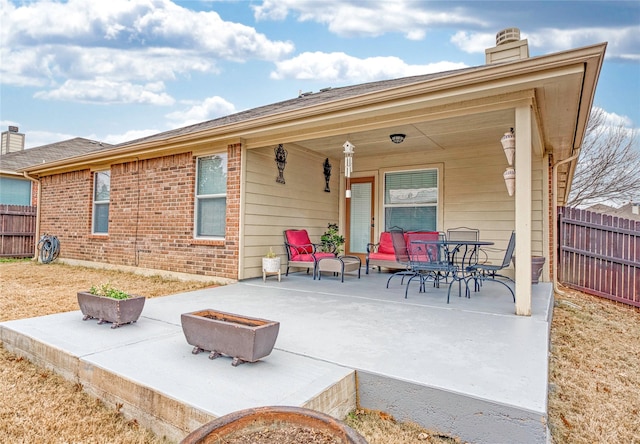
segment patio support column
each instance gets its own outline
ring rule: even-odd
[[[516,182],[515,187],[515,225],[516,239],[515,254],[516,258],[515,275],[515,289],[516,303],[515,309],[517,315],[531,316],[531,270],[532,188],[532,176],[531,172],[532,164],[532,111],[530,105],[516,107],[515,113],[516,154],[515,159]]]

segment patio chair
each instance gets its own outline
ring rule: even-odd
[[[510,277],[498,273],[509,266],[515,249],[515,232],[512,232],[502,263],[498,265],[485,264],[481,263],[468,267],[467,270],[471,273],[471,277],[468,279],[473,279],[475,283],[475,291],[479,291],[479,288],[483,281],[489,280],[500,283],[509,289],[515,303],[515,295],[513,289],[508,284],[501,280],[502,279],[515,283]]]
[[[285,276],[288,276],[290,267],[306,268],[307,272],[311,269],[313,272],[313,278],[315,281],[317,270],[317,264],[320,259],[325,258],[334,258],[336,254],[327,252],[321,252],[317,251],[318,245],[311,242],[307,230],[303,229],[290,229],[284,231],[285,245],[285,249],[287,253],[287,266]]]
[[[460,279],[455,279],[457,267],[453,262],[448,249],[444,234],[437,232],[424,232],[420,233],[407,233],[407,248],[410,260],[410,268],[415,274],[409,278],[405,290],[405,299],[408,294],[408,289],[412,280],[418,278],[420,282],[419,292],[424,292],[426,288],[425,284],[429,280],[434,281],[434,287],[439,288],[440,280],[452,275],[454,279],[450,284],[448,292],[447,303],[449,303],[449,297],[452,285],[454,281]]]
[[[452,241],[480,241],[480,234],[479,229],[472,228],[466,227],[455,227],[447,230],[447,240]],[[469,260],[477,263],[487,263],[488,259],[488,255],[485,248],[478,248],[476,251],[477,256]],[[463,264],[456,264],[461,266],[465,264]]]
[[[401,283],[404,283],[404,277],[416,275],[414,271],[410,270],[409,263],[409,257],[405,237],[404,229],[394,227],[389,230],[393,246],[396,261],[402,269],[394,273],[388,278],[386,287],[389,288],[389,284],[392,278],[396,276],[401,276],[402,278]]]

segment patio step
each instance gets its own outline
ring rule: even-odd
[[[123,406],[119,409],[127,418],[134,418],[143,426],[173,441],[179,441],[191,431],[216,418],[237,410],[257,406],[282,405],[311,408],[340,419],[355,408],[356,398],[355,370],[276,349],[262,360],[233,367],[228,356],[210,360],[207,353],[192,354],[180,327],[142,316],[137,323],[110,330],[109,324],[100,325],[94,320],[83,322],[81,312],[72,312],[38,318],[11,321],[0,324],[0,337],[6,349],[60,374],[68,380],[82,384],[84,390],[111,406]]]

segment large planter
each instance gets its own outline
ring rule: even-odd
[[[236,366],[245,362],[255,362],[271,353],[276,341],[279,330],[279,322],[222,312],[209,309],[194,312],[181,314],[181,320],[182,328],[188,344],[195,346],[191,353],[196,354],[202,351],[210,351],[209,359],[214,359],[223,355],[233,357],[232,365]]]
[[[245,437],[251,434],[269,432],[273,434],[279,431],[288,431],[290,435],[296,428],[303,428],[315,430],[331,437],[333,442],[343,444],[367,444],[366,440],[357,432],[342,422],[330,416],[310,409],[281,406],[252,408],[231,413],[210,422],[195,430],[182,440],[180,444],[197,444],[225,442],[235,442],[234,438]]]
[[[116,328],[122,325],[136,322],[140,316],[144,306],[146,298],[143,296],[132,295],[126,299],[116,299],[108,297],[94,295],[88,292],[77,292],[78,304],[83,315],[83,320],[94,319],[99,319],[98,325],[107,322],[112,323],[111,328]]]
[[[545,257],[541,256],[531,256],[532,278],[532,284],[538,284],[541,273],[542,273],[543,267],[546,261]],[[512,256],[512,262],[515,267],[516,260],[515,256]]]

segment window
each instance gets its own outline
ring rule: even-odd
[[[0,204],[13,205],[18,205],[31,206],[31,181],[27,180],[10,178],[4,177],[0,177]]]
[[[216,155],[198,158],[197,161],[195,225],[195,237],[220,238],[224,238],[226,225],[226,200],[227,178],[227,154]]]
[[[93,225],[92,232],[95,234],[108,234],[110,191],[110,171],[103,171],[94,173],[94,188],[93,211]]]
[[[400,227],[407,231],[417,231],[422,230],[437,231],[438,199],[438,169],[427,169],[398,172],[390,172],[385,174],[385,194],[384,199],[385,231],[395,226]]]

